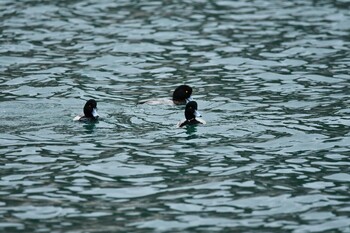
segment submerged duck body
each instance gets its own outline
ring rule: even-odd
[[[99,118],[99,114],[97,112],[97,102],[93,99],[89,99],[84,106],[83,110],[84,114],[85,115],[80,116],[80,115],[77,116],[72,120],[77,121],[95,121]]]
[[[186,104],[185,113],[185,115],[186,119],[178,123],[178,127],[182,127],[187,125],[206,124],[206,123],[204,120],[197,118],[201,116],[201,114],[197,111],[198,109],[198,105],[196,101],[191,101]]]
[[[193,91],[191,87],[187,85],[180,85],[174,90],[172,95],[172,99],[162,98],[150,99],[138,102],[140,103],[138,104],[148,104],[155,105],[159,104],[176,105],[184,105],[193,99],[192,98],[191,96]]]

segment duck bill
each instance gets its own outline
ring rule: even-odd
[[[194,114],[196,118],[197,117],[201,117],[201,115],[199,111],[195,110]]]
[[[186,104],[191,101],[193,101],[193,98],[191,96],[186,99]]]
[[[93,117],[97,119],[99,116],[99,115],[96,108],[94,108],[92,112]]]

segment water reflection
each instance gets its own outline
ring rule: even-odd
[[[85,127],[85,132],[89,134],[90,134],[94,133],[96,126],[98,123],[98,121],[94,122],[84,122],[83,125],[84,129]]]
[[[188,140],[194,139],[198,138],[197,131],[197,127],[199,126],[195,125],[188,125],[184,127],[186,128],[186,134],[189,135],[185,138]]]

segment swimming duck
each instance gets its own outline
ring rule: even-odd
[[[99,114],[97,112],[97,102],[93,99],[91,99],[87,101],[83,109],[84,115],[82,116],[79,115],[74,118],[73,120],[76,121],[94,121],[98,119],[99,118]]]
[[[190,86],[186,85],[179,85],[173,92],[172,99],[160,98],[144,100],[145,101],[139,101],[139,104],[150,104],[154,105],[159,104],[166,104],[173,105],[171,104],[179,105],[183,105],[187,103],[192,100],[192,96],[191,98],[192,93],[192,89]]]
[[[201,114],[197,111],[198,107],[198,105],[196,101],[191,101],[186,104],[185,113],[185,115],[186,119],[178,123],[178,127],[182,127],[186,125],[205,124],[207,123],[203,120],[196,117],[201,117]]]
[[[176,104],[185,104],[191,101],[192,101],[192,96],[191,98],[192,93],[192,89],[190,86],[186,85],[180,85],[174,90],[172,99],[175,105]]]

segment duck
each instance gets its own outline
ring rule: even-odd
[[[84,114],[85,115],[79,115],[77,116],[72,120],[77,121],[94,121],[98,120],[99,116],[99,115],[97,112],[97,102],[93,99],[89,99],[84,106],[83,110]]]
[[[184,85],[186,84],[178,86],[175,90],[174,90],[172,95],[172,99],[161,98],[151,99],[140,101],[139,100],[139,104],[148,104],[155,105],[159,104],[178,105],[184,105],[189,102],[193,100],[191,96],[192,94],[193,89],[188,85]]]
[[[196,101],[190,101],[186,104],[185,111],[185,120],[181,121],[176,125],[181,128],[182,127],[188,125],[206,124],[206,122],[202,119],[197,118],[202,116],[201,115],[198,111],[198,105]]]
[[[193,89],[190,86],[186,85],[179,85],[174,91],[172,97],[172,101],[173,99],[174,104],[179,105],[187,104],[189,102],[193,100],[191,96],[192,94]]]

